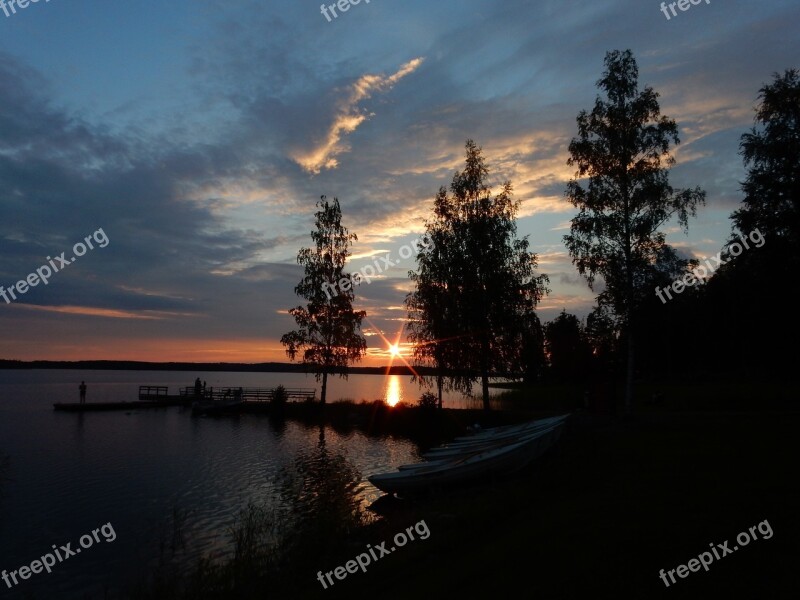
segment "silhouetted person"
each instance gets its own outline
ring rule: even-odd
[[[194,384],[194,388],[195,396],[197,397],[201,396],[202,389],[202,385],[200,380],[198,376]]]
[[[81,404],[85,403],[87,386],[86,387],[85,381],[82,381],[79,387],[80,397],[80,402]]]

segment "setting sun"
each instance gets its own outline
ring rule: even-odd
[[[390,344],[388,349],[390,354],[392,357],[396,357],[400,355],[400,350],[398,344]]]

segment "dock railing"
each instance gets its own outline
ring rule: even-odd
[[[158,400],[159,398],[168,396],[168,386],[161,386],[139,385],[139,400]]]
[[[200,398],[209,401],[219,402],[239,400],[239,399],[250,402],[270,402],[274,396],[275,388],[252,388],[208,387],[201,394]],[[285,388],[287,400],[296,402],[301,401],[312,400],[315,398],[316,388]],[[195,388],[192,386],[187,386],[179,389],[180,396],[195,397]]]

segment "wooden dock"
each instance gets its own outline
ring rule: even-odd
[[[133,401],[123,402],[76,403],[54,403],[54,410],[62,411],[75,412],[107,411],[118,410],[136,410],[141,409],[164,408],[175,405],[164,402]]]
[[[209,387],[197,397],[194,387],[188,386],[179,389],[179,396],[166,396],[170,398],[180,398],[189,400],[214,401],[224,402],[232,401],[236,398],[246,402],[271,402],[276,388],[221,387],[219,388]],[[287,402],[293,402],[311,400],[315,398],[316,388],[285,388]],[[140,399],[151,398],[157,398],[160,396],[143,396],[140,389]]]
[[[209,409],[208,413],[235,412],[248,406],[268,407],[274,396],[275,388],[247,388],[241,387],[209,388],[197,395],[193,386],[180,387],[178,395],[170,395],[168,386],[144,386],[139,386],[138,401],[71,403],[54,403],[54,410],[76,412],[152,409],[174,406],[200,406]],[[285,388],[287,401],[292,402],[314,400],[316,388]]]
[[[274,396],[275,388],[222,388],[208,390],[201,400],[193,403],[192,408],[193,415],[212,416],[245,412],[262,412],[268,410]],[[309,401],[315,398],[316,388],[285,388],[287,402]],[[194,392],[194,388],[187,388],[183,389],[187,395]]]

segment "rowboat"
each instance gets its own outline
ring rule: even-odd
[[[512,435],[507,435],[479,440],[473,443],[457,445],[453,444],[433,449],[422,455],[425,461],[423,462],[401,465],[397,468],[401,471],[408,471],[436,464],[442,464],[460,458],[465,458],[472,455],[527,439],[534,433],[560,425],[567,415],[554,419],[548,419],[536,422],[537,426],[531,426]]]
[[[447,487],[471,482],[485,477],[510,474],[525,467],[542,454],[558,440],[561,434],[563,422],[557,422],[548,427],[531,432],[521,437],[497,445],[475,450],[458,457],[427,462],[401,471],[379,474],[368,477],[369,481],[378,488],[389,493],[413,494],[439,487]]]
[[[486,449],[520,440],[532,433],[563,423],[568,415],[561,416],[532,422],[520,427],[516,427],[512,430],[485,436],[474,436],[468,441],[455,442],[429,451],[422,456],[429,461],[455,457],[482,449]]]
[[[449,446],[507,436],[521,433],[548,425],[563,422],[570,414],[563,415],[541,419],[517,425],[503,426],[486,429],[478,433],[466,436],[458,436]]]

